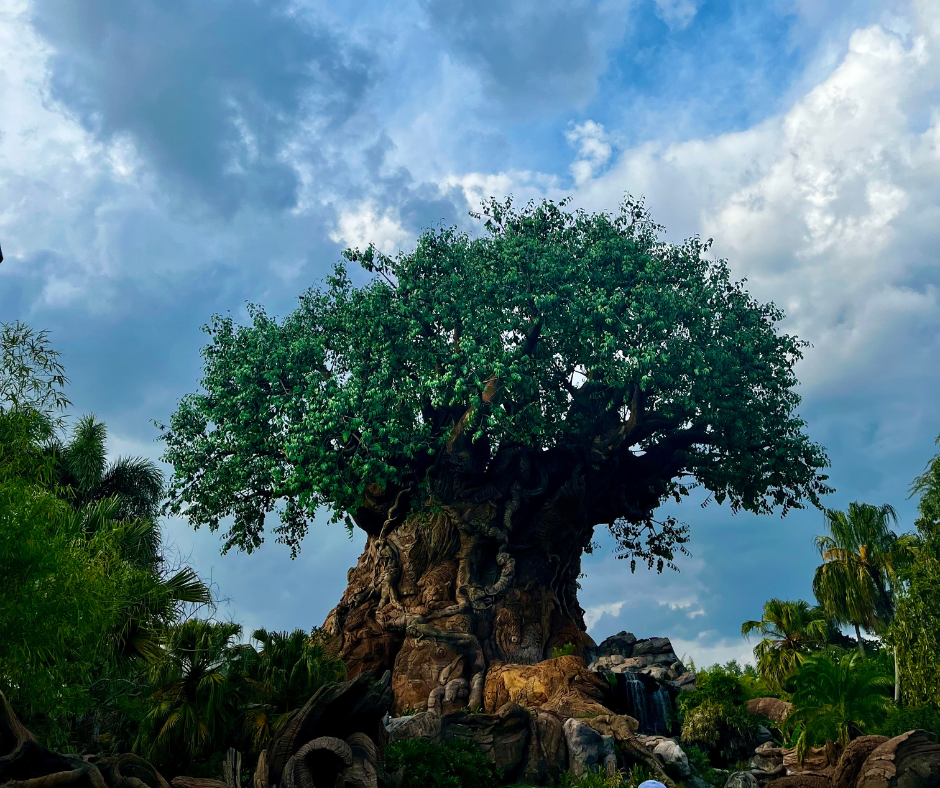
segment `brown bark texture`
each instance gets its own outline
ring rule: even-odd
[[[591,541],[594,526],[588,513],[585,479],[578,470],[553,485],[547,471],[532,472],[523,461],[521,467],[491,468],[476,485],[441,483],[431,496],[407,485],[390,494],[375,486],[354,519],[367,533],[366,546],[356,566],[349,570],[347,590],[324,624],[352,676],[368,670],[380,675],[391,669],[395,713],[430,710],[445,714],[462,708],[483,709],[486,672],[495,663],[531,665],[553,656],[553,648],[571,646],[575,655],[584,656],[595,645],[587,633],[577,595],[582,553]]]

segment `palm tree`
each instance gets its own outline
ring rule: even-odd
[[[824,644],[830,623],[829,617],[822,609],[811,607],[804,600],[786,601],[774,598],[765,602],[762,619],[758,621],[747,621],[742,624],[742,635],[747,638],[756,631],[763,639],[753,648],[761,678],[775,689],[782,689],[785,683],[812,650]]]
[[[163,476],[156,464],[145,458],[120,457],[111,463],[107,462],[106,443],[107,437],[106,426],[91,414],[80,418],[73,427],[71,437],[67,443],[55,442],[50,447],[57,457],[58,485],[78,510],[113,496],[118,499],[118,519],[157,519],[163,494]]]
[[[151,683],[155,688],[151,696],[151,708],[141,727],[138,742],[150,759],[165,761],[175,756],[182,761],[191,760],[215,748],[222,747],[233,732],[243,706],[247,688],[242,671],[242,650],[236,644],[242,628],[236,624],[191,619],[167,632],[161,656],[154,664],[151,673]]]
[[[829,535],[817,536],[815,542],[824,563],[816,569],[813,585],[814,595],[830,616],[840,625],[852,625],[855,630],[860,656],[865,654],[861,631],[883,635],[893,616],[896,585],[895,563],[908,542],[890,530],[890,524],[897,524],[897,513],[888,503],[881,506],[852,502],[846,512],[831,509],[823,510]],[[899,699],[899,680],[894,694]]]
[[[327,653],[323,633],[315,628],[310,634],[298,628],[291,632],[270,632],[264,629],[257,629],[252,636],[262,647],[251,667],[252,685],[255,691],[255,702],[250,706],[246,715],[246,725],[256,750],[263,749],[267,741],[279,732],[294,711],[301,707],[322,685],[344,679],[346,672],[343,662]]]
[[[122,457],[109,464],[106,451],[107,433],[105,424],[89,414],[76,422],[68,442],[50,442],[47,452],[54,458],[56,491],[73,505],[67,517],[72,532],[92,536],[106,528],[120,531],[121,558],[143,571],[135,595],[120,602],[124,607],[121,626],[109,635],[115,656],[154,659],[158,655],[160,631],[169,623],[176,620],[182,607],[188,604],[200,605],[211,603],[211,592],[188,566],[171,573],[163,567],[161,531],[157,519],[163,494],[163,476],[156,464],[147,459]]]
[[[844,746],[853,738],[871,731],[884,717],[891,704],[890,693],[893,682],[890,677],[884,674],[876,661],[864,659],[859,653],[853,651],[836,658],[825,652],[806,657],[792,679],[794,690],[792,698],[793,709],[787,718],[787,726],[801,728],[796,748],[801,763],[809,746],[835,740]]]

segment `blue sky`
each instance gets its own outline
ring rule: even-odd
[[[0,236],[6,258],[0,269],[0,318],[49,329],[68,367],[76,413],[94,411],[109,424],[113,454],[160,455],[152,420],[166,420],[179,397],[198,386],[200,327],[216,311],[242,316],[250,300],[284,315],[299,294],[327,272],[346,244],[406,250],[421,228],[441,222],[471,227],[467,212],[488,196],[572,198],[577,207],[613,211],[627,192],[643,196],[672,241],[697,233],[708,238],[759,298],[777,302],[788,314],[786,328],[813,343],[798,370],[809,432],[830,451],[835,508],[854,500],[894,503],[908,528],[914,511],[907,487],[932,454],[939,433],[940,329],[940,6],[931,0],[732,0],[515,0],[326,3],[237,0],[96,0],[78,5],[46,0],[8,0],[0,10]],[[808,597],[821,515],[814,511],[760,519],[689,501],[676,511],[692,528],[691,552],[678,574],[631,573],[608,549],[586,558],[581,600],[596,640],[625,628],[641,636],[668,635],[700,664],[748,653],[737,632],[769,596]],[[219,611],[253,629],[319,625],[337,599],[362,544],[338,527],[315,527],[296,562],[273,541],[253,555],[219,555],[219,537],[168,521],[173,549],[213,580],[226,603]]]

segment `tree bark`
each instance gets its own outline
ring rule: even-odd
[[[854,624],[857,640],[857,644],[860,655],[863,659],[866,656],[863,643],[862,637],[860,631],[859,624]]]
[[[572,645],[579,656],[594,645],[587,633],[577,595],[582,554],[594,531],[584,514],[585,486],[576,472],[552,491],[545,476],[504,481],[502,495],[489,484],[472,491],[459,488],[443,504],[439,499],[419,501],[413,488],[399,491],[393,501],[376,487],[376,498],[355,517],[369,537],[357,565],[348,571],[348,587],[325,623],[352,677],[368,669],[380,674],[391,669],[396,712],[431,710],[446,713],[469,706],[473,710],[481,708],[486,670],[494,662],[533,664],[551,656],[554,648]]]

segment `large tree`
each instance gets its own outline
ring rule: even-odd
[[[777,330],[781,310],[753,299],[699,238],[677,245],[664,243],[641,205],[628,201],[617,215],[571,212],[548,201],[519,210],[494,201],[484,207],[481,238],[444,228],[423,233],[414,252],[391,258],[371,248],[344,253],[372,275],[359,285],[344,262],[323,285],[304,294],[298,309],[280,322],[254,307],[251,326],[218,316],[209,325],[202,392],[184,398],[163,435],[175,474],[170,487],[170,510],[214,529],[231,516],[225,546],[253,550],[262,543],[267,514],[278,511],[276,535],[296,552],[315,512],[321,508],[367,533],[366,549],[348,577],[349,586],[324,626],[338,637],[349,671],[392,668],[397,706],[480,705],[485,668],[493,660],[534,663],[564,644],[589,645],[576,593],[581,559],[598,525],[609,527],[624,557],[663,569],[687,540],[685,527],[655,513],[666,498],[680,499],[696,483],[733,508],[762,513],[799,507],[826,492],[824,452],[804,434],[793,370],[804,343]]]

